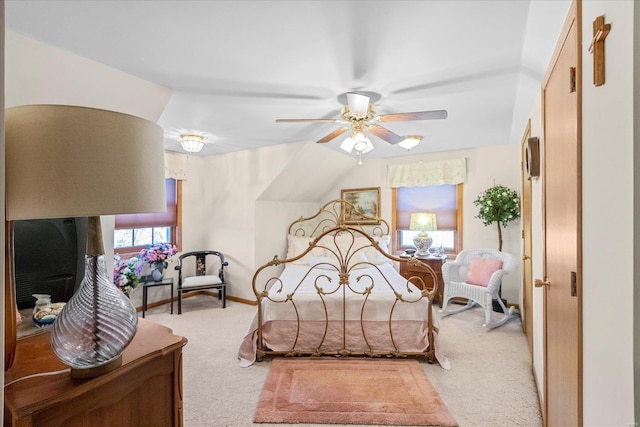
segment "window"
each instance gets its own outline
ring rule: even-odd
[[[429,235],[433,238],[432,248],[441,246],[448,254],[455,254],[461,249],[462,237],[462,184],[453,185],[449,184],[421,187],[402,187],[394,188],[392,192],[393,202],[393,228],[395,232],[395,239],[394,246],[396,250],[402,250],[414,248],[413,237],[420,232],[409,230],[411,213],[427,212],[436,214],[437,231],[430,231]]]
[[[122,255],[134,254],[150,244],[159,243],[170,243],[175,245],[180,249],[179,239],[180,233],[180,228],[182,188],[181,181],[173,179],[166,179],[166,194],[167,212],[161,213],[115,215],[114,251]]]

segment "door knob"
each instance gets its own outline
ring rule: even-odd
[[[551,282],[549,282],[545,277],[545,280],[537,279],[535,279],[534,283],[535,287],[551,286]]]
[[[531,257],[525,254],[525,255],[522,256],[522,260],[524,261],[525,260],[531,259]]]

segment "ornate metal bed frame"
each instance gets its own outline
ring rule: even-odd
[[[289,235],[313,238],[308,248],[297,256],[281,260],[276,256],[268,263],[258,268],[253,277],[252,284],[258,303],[258,314],[256,360],[260,362],[265,355],[304,356],[345,356],[392,357],[424,356],[429,363],[436,362],[432,301],[439,285],[435,272],[426,264],[415,258],[402,258],[391,255],[381,248],[376,238],[389,234],[389,224],[382,219],[361,215],[362,222],[345,224],[343,220],[346,208],[353,215],[354,206],[343,200],[333,200],[322,207],[316,215],[308,218],[301,217],[289,226]],[[288,295],[282,295],[283,285],[278,273],[272,276],[274,270],[281,272],[280,268],[271,268],[294,262],[311,253],[315,247],[331,252],[340,264],[334,266],[338,273],[339,283],[332,283],[328,276],[322,275],[315,279],[314,286],[324,314],[323,334],[316,348],[308,349],[297,348],[300,336],[300,325],[305,319],[300,317],[300,309],[296,301],[296,294],[302,282],[298,283]],[[421,278],[416,276],[406,280],[406,292],[404,296],[393,288],[387,277],[381,272],[383,279],[376,282],[368,273],[354,274],[352,270],[358,267],[379,267],[369,262],[354,262],[357,251],[374,250],[393,262],[420,265],[433,277],[434,289],[426,290]],[[419,352],[407,352],[399,349],[394,338],[394,311],[404,304],[413,304],[427,299],[427,330],[428,348]],[[388,331],[391,344],[390,348],[374,349],[366,332],[364,314],[372,290],[375,285],[388,287],[395,295],[383,329]],[[265,324],[265,300],[270,304],[290,304],[295,314],[295,337],[290,348],[285,351],[272,351],[264,341],[263,328]],[[347,329],[346,301],[347,289],[362,296],[359,324],[366,350],[356,350],[348,348],[346,333]],[[340,322],[342,336],[334,337],[342,342],[339,349],[329,351],[322,348],[329,332],[329,312],[327,306],[327,298],[342,299],[337,304],[342,307],[341,317],[330,322]],[[336,241],[337,236],[346,236],[352,243],[346,250],[341,250]],[[355,248],[354,241],[363,237],[368,240],[366,246]],[[269,296],[269,290],[275,286],[274,290],[283,298],[276,300]],[[326,235],[337,244],[330,247],[326,245],[327,238],[321,240]],[[350,271],[356,277],[356,283],[350,283]],[[409,279],[424,290],[418,290],[410,284]],[[305,277],[316,267],[309,266]],[[412,296],[411,300],[405,298],[410,292]]]

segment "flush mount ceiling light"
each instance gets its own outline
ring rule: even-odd
[[[197,130],[189,129],[178,129],[174,128],[170,130],[165,130],[165,139],[175,141],[179,141],[183,150],[189,154],[201,152],[205,145],[212,142],[213,138],[211,134]]]
[[[423,137],[420,135],[407,135],[402,141],[398,143],[399,146],[404,148],[408,150],[415,147],[416,146],[420,143]]]
[[[185,133],[180,135],[180,142],[183,149],[189,153],[193,153],[200,152],[204,146],[204,142],[205,136],[193,133]]]

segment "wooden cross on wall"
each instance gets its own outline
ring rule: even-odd
[[[593,55],[593,82],[595,86],[603,85],[605,81],[605,46],[604,42],[611,28],[611,24],[604,24],[604,16],[598,16],[593,23],[593,38],[589,50]]]

